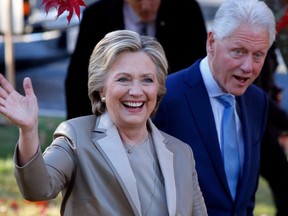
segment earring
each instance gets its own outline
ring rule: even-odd
[[[106,102],[106,98],[104,97],[105,96],[101,97],[101,102],[105,103]]]

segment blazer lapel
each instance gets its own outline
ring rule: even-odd
[[[220,147],[212,109],[210,103],[209,96],[206,89],[199,67],[199,63],[195,64],[191,67],[198,67],[187,71],[185,78],[185,82],[188,86],[186,95],[188,106],[189,106],[195,120],[196,125],[199,129],[204,145],[219,175],[218,175],[226,186],[227,192],[230,194],[223,163]]]
[[[247,143],[252,143],[249,139],[251,132],[254,130],[250,128],[252,124],[249,124],[248,113],[247,115],[247,110],[250,110],[249,105],[243,96],[239,97],[237,97],[237,101],[239,105],[241,111],[239,117],[242,125],[243,137],[244,144]],[[253,158],[251,150],[251,148],[246,145],[244,145],[244,151],[245,157],[243,165],[242,172],[239,188],[239,197],[242,197],[241,193],[245,193],[245,189],[243,188],[246,188],[247,184],[249,184],[249,176],[247,176],[247,173],[250,173],[250,169],[252,161],[250,160]]]
[[[176,215],[176,190],[175,173],[173,167],[174,167],[173,152],[172,152],[166,147],[166,143],[167,141],[162,135],[152,122],[153,121],[149,120],[149,124],[152,130],[152,135],[153,141],[158,158],[158,159],[162,174],[164,178],[165,184],[165,188],[167,204],[169,215]]]
[[[134,210],[136,215],[141,215],[141,206],[138,193],[135,176],[134,175],[128,158],[124,148],[117,129],[110,119],[109,115],[106,113],[100,117],[99,121],[96,125],[95,131],[101,133],[106,133],[106,136],[99,136],[102,138],[94,138],[93,141],[98,147],[99,145],[99,149],[106,157],[108,162],[111,166],[116,176],[131,205]],[[166,146],[165,143],[167,142],[159,131],[152,122],[150,119],[149,123],[152,130],[152,137],[156,152],[158,157],[159,163],[165,182],[165,188],[167,203],[168,210],[170,215],[176,215],[176,189],[175,174],[174,170],[170,167],[174,167],[173,154]]]
[[[112,165],[115,175],[119,181],[120,184],[128,199],[131,204],[132,208],[137,212],[136,215],[141,215],[141,207],[137,189],[136,180],[134,175],[128,158],[119,135],[118,131],[116,127],[112,122],[107,112],[100,117],[99,123],[96,126],[95,131],[103,132],[104,130],[107,135],[102,138],[93,140],[94,143],[100,147],[99,149],[103,154],[107,156],[107,162]]]

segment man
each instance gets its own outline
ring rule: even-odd
[[[175,71],[188,66],[197,59],[206,55],[206,41],[207,35],[205,23],[201,10],[196,0],[140,0],[97,0],[95,3],[87,7],[83,14],[76,46],[71,58],[65,83],[67,119],[83,115],[92,114],[90,101],[88,97],[87,87],[88,75],[88,64],[90,56],[95,46],[104,36],[107,33],[114,30],[126,29],[136,31],[142,34],[147,34],[151,36],[155,36],[164,48],[169,64],[169,71]],[[190,50],[188,55],[186,55],[186,50]],[[147,27],[143,28],[143,23]],[[146,28],[146,33],[142,32]]]
[[[275,19],[271,11],[264,2],[256,0],[226,0],[220,7],[216,14],[214,21],[208,34],[207,43],[207,56],[197,61],[191,66],[176,73],[169,75],[166,82],[167,91],[153,120],[158,128],[181,139],[190,145],[194,151],[199,181],[208,211],[208,215],[221,216],[239,215],[243,216],[252,215],[255,203],[255,194],[257,190],[259,176],[260,152],[261,140],[265,129],[268,107],[268,100],[265,92],[252,84],[259,74],[263,65],[267,53],[275,38]],[[224,123],[226,118],[226,107],[217,99],[223,95],[237,102],[233,107],[230,118],[235,126],[230,123],[228,129]],[[227,138],[236,139],[227,143]],[[236,136],[231,138],[232,133],[237,132]],[[227,150],[228,146],[232,148]],[[233,152],[229,154],[228,150]]]

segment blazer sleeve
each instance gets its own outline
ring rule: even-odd
[[[23,197],[28,200],[33,201],[46,200],[56,198],[60,192],[62,190],[69,184],[71,177],[73,173],[76,168],[76,165],[74,153],[68,142],[66,138],[62,137],[57,137],[53,142],[45,151],[42,156],[40,148],[33,159],[29,163],[22,167],[20,167],[17,159],[18,151],[18,144],[16,147],[14,155],[14,159],[15,167],[14,174],[20,191]]]

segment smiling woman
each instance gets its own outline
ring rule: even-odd
[[[62,215],[150,215],[186,215],[203,216],[207,215],[206,207],[198,182],[192,149],[185,143],[157,129],[149,117],[156,111],[159,103],[166,91],[165,82],[168,66],[164,51],[160,43],[153,37],[140,35],[134,31],[120,30],[108,33],[96,46],[90,58],[89,69],[88,90],[94,115],[88,115],[64,121],[55,130],[53,143],[42,154],[39,143],[38,114],[38,102],[32,86],[31,78],[26,77],[23,82],[24,95],[19,94],[8,81],[0,73],[0,113],[19,127],[19,140],[15,150],[15,175],[20,191],[25,199],[32,201],[54,199],[61,192],[63,197],[60,211]]]

